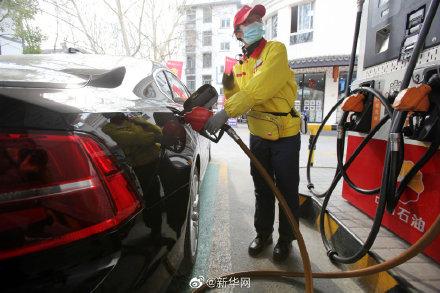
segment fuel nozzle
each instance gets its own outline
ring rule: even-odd
[[[440,70],[437,70],[437,73],[432,75],[429,79],[428,81],[428,85],[431,87],[432,91],[437,92],[437,93],[440,92]]]
[[[206,131],[204,127],[207,122],[213,115],[213,111],[202,107],[195,107],[189,112],[184,114],[184,121],[191,125],[192,129],[196,131],[203,136],[216,143],[221,139],[226,128],[223,127],[218,134],[210,134]]]
[[[189,112],[184,114],[184,121],[189,124],[191,125],[192,129],[198,132],[204,131],[203,130],[205,125],[208,120],[213,116],[213,112],[210,110],[203,107],[195,107]]]
[[[192,94],[190,96],[184,103],[184,112],[188,112],[192,111],[195,107],[202,107],[207,109],[211,109],[213,105],[217,102],[218,98],[218,94],[215,88],[209,84],[205,84],[200,87]]]
[[[185,101],[184,105],[183,120],[191,126],[193,130],[197,131],[199,133],[203,136],[216,143],[220,140],[226,128],[224,126],[217,135],[213,134],[209,134],[204,128],[206,123],[213,115],[212,106],[217,102],[218,98],[218,94],[215,88],[208,84],[205,84],[199,88]]]

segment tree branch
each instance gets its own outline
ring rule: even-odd
[[[5,19],[9,17],[10,13],[10,11],[8,8],[6,12],[0,19],[0,23],[4,21]]]
[[[147,0],[143,0],[142,5],[140,16],[138,28],[138,44],[136,48],[132,54],[132,56],[133,56],[139,52],[141,45],[141,29],[143,17],[144,12],[145,2]]]
[[[91,45],[94,52],[97,53],[98,53],[97,49],[96,48],[96,42],[91,36],[88,32],[84,21],[80,14],[77,4],[75,0],[70,0],[70,1],[73,5],[75,9],[77,17],[83,29],[83,31],[89,41],[90,45]]]
[[[105,5],[109,7],[108,8],[112,10],[117,16],[118,14],[118,12],[105,0],[103,0],[104,4],[107,4]]]
[[[127,33],[124,20],[124,16],[122,12],[122,8],[120,0],[116,0],[117,8],[117,15],[119,22],[122,35],[124,44],[125,50],[126,55],[129,56],[131,55],[130,50]],[[106,0],[102,0],[104,1]]]
[[[130,6],[126,9],[125,10],[123,13],[125,15],[136,3],[137,5],[137,1],[133,1]]]

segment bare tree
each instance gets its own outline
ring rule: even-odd
[[[160,62],[168,59],[176,53],[179,44],[182,40],[183,35],[180,31],[183,21],[185,0],[170,0],[166,1],[160,0],[103,0],[99,1],[75,0],[40,0],[55,9],[55,13],[42,9],[43,12],[56,18],[59,22],[59,38],[64,40],[68,43],[74,43],[95,53],[100,53],[147,57]]]

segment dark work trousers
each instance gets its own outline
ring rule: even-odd
[[[287,202],[297,221],[299,216],[299,198],[298,194],[299,176],[299,154],[301,141],[300,134],[294,136],[282,138],[276,141],[266,140],[254,135],[250,135],[250,149],[265,168],[271,177],[275,179],[275,183],[280,190]],[[265,236],[271,234],[273,230],[275,210],[275,196],[251,162],[251,173],[254,182],[256,202],[255,207],[254,224],[257,234]],[[295,238],[287,218],[279,205],[279,212],[280,216],[279,223],[279,234],[281,240],[291,241]]]

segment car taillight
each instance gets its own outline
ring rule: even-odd
[[[42,250],[76,241],[113,228],[140,210],[140,202],[123,173],[114,163],[112,159],[101,145],[90,136],[67,133],[57,133],[0,133],[0,260]]]

